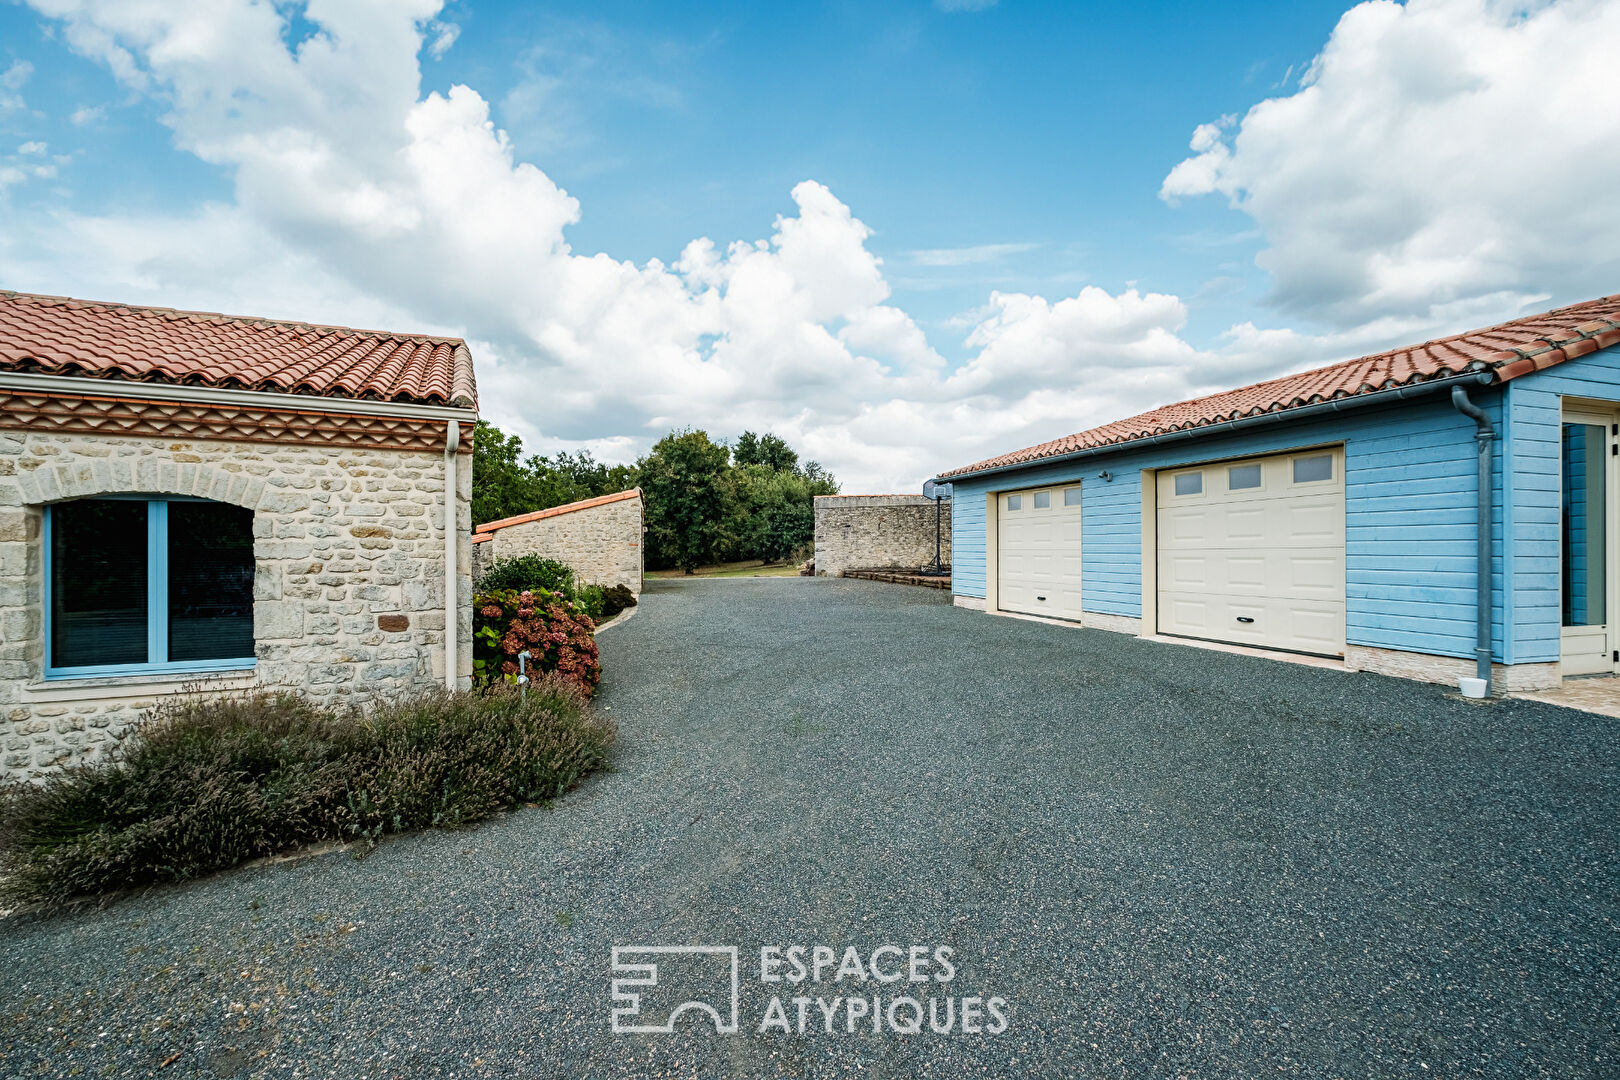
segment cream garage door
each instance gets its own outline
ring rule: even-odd
[[[1081,514],[1080,485],[1074,484],[1003,493],[997,495],[997,605],[1000,610],[1075,620],[1081,619]]]
[[[1332,448],[1162,471],[1157,474],[1157,628],[1163,633],[1318,654],[1343,655],[1345,634],[1345,523],[1342,449]]]

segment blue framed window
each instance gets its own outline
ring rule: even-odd
[[[254,666],[252,510],[199,499],[107,497],[59,503],[45,507],[43,540],[45,591],[45,676],[51,678],[236,669]]]

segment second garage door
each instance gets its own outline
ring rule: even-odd
[[[997,607],[1001,610],[1079,621],[1081,617],[1081,488],[1077,484],[1000,493],[997,517]]]
[[[1157,554],[1158,630],[1164,633],[1318,654],[1343,655],[1345,633],[1345,553],[1343,453],[1333,448],[1162,471],[1157,476]]]

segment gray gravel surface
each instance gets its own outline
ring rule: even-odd
[[[1620,1075],[1616,964],[1617,721],[1533,702],[1469,705],[1433,687],[974,614],[928,589],[824,579],[651,582],[636,619],[602,638],[605,706],[622,726],[616,769],[548,808],[520,812],[471,830],[398,837],[361,860],[343,853],[245,869],[81,912],[0,920],[0,1073],[13,1076],[590,1077],[648,1076],[1565,1077]],[[671,1035],[616,1035],[609,1029],[612,946],[697,943],[741,947],[741,1034],[724,1035],[690,1011]],[[867,1019],[828,1034],[813,1005],[805,1034],[756,1031],[772,994],[811,996],[1005,997],[1008,1028],[997,1034],[873,1034]],[[760,946],[950,946],[957,975],[950,983],[760,983]]]

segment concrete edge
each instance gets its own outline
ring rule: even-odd
[[[597,626],[594,634],[598,635],[609,628],[618,626],[632,618],[639,609],[640,605],[643,601],[638,597],[636,605],[624,609],[617,615],[608,621]]]

